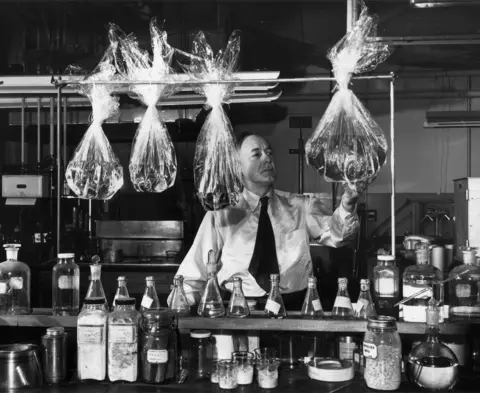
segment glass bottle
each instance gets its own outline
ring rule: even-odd
[[[130,297],[129,294],[127,287],[127,280],[125,276],[119,276],[117,279],[117,288],[112,304],[112,312],[115,308],[117,299],[125,299]]]
[[[155,310],[160,308],[160,304],[158,296],[155,287],[155,279],[152,275],[145,278],[146,282],[146,285],[140,308],[141,312],[143,312],[146,310]]]
[[[107,341],[106,337],[107,321],[107,311],[105,308],[105,300],[102,296],[98,298],[85,298],[84,305],[77,319],[77,371],[79,380],[96,380],[101,381],[105,380],[106,375],[107,357]]]
[[[428,245],[423,245],[415,251],[416,255],[417,263],[406,268],[403,275],[403,297],[406,298],[411,296],[428,286],[435,288],[435,298],[443,302],[443,291],[439,290],[444,287],[435,284],[442,279],[442,272],[437,268],[428,264],[429,256],[429,250]],[[426,322],[425,317],[425,312],[429,299],[434,295],[431,289],[415,297],[402,305],[403,315],[403,320],[410,322]]]
[[[317,281],[316,277],[309,277],[308,279],[307,290],[300,314],[304,317],[315,318],[319,318],[323,316],[323,308],[319,296],[317,289]]]
[[[79,309],[79,287],[80,277],[79,268],[75,261],[75,255],[72,253],[63,253],[58,255],[58,263],[53,267],[52,276],[52,307],[53,315],[60,316],[74,316],[78,315]]]
[[[138,360],[138,332],[140,320],[140,314],[135,308],[135,298],[118,298],[116,304],[115,309],[108,317],[108,375],[110,382],[119,381],[134,382],[137,380]]]
[[[97,299],[102,297],[104,300],[105,312],[109,310],[108,304],[103,287],[101,280],[101,265],[96,263],[90,265],[90,269],[91,273],[90,278],[90,282],[85,299],[93,298]]]
[[[336,319],[349,319],[353,318],[353,311],[351,302],[347,287],[348,285],[348,278],[338,278],[338,289],[332,311],[332,317]]]
[[[480,317],[480,267],[476,265],[476,250],[463,251],[463,264],[452,269],[449,274],[449,279],[453,279],[449,283],[450,304],[449,315],[451,320],[467,320],[471,318],[476,318]]]
[[[221,295],[217,279],[217,265],[214,251],[210,249],[208,256],[207,270],[208,278],[204,292],[198,306],[198,315],[211,318],[220,317],[225,315],[225,309]]]
[[[381,315],[391,316],[398,319],[398,307],[393,307],[399,300],[399,286],[400,276],[398,268],[395,264],[395,257],[390,255],[377,255],[377,264],[374,268],[373,277],[374,296],[377,313]]]
[[[1,263],[0,264],[0,271],[3,277],[3,280],[8,280],[8,285],[3,286],[2,290],[8,290],[7,295],[8,309],[7,313],[15,315],[29,314],[32,312],[31,307],[30,291],[31,281],[31,271],[27,264],[24,263],[17,260],[20,244],[4,244],[7,260]]]
[[[452,389],[458,381],[459,373],[459,363],[457,357],[449,347],[439,341],[438,337],[439,333],[440,311],[433,296],[429,301],[426,311],[426,338],[424,342],[414,347],[408,357],[407,370],[407,376],[411,382],[423,388],[433,391]]]
[[[172,299],[170,306],[170,308],[176,315],[181,316],[186,316],[190,315],[191,309],[184,290],[183,283],[183,275],[176,275],[173,281],[174,285]]]
[[[271,285],[270,290],[264,311],[265,315],[271,318],[279,319],[286,318],[287,314],[280,291],[279,284],[279,274],[271,274],[270,277]]]
[[[372,298],[370,292],[370,281],[367,279],[361,279],[360,284],[360,293],[356,304],[354,308],[354,318],[366,320],[370,317],[377,316],[376,312]]]
[[[242,289],[242,279],[239,277],[234,277],[233,282],[233,292],[231,296],[227,310],[227,317],[242,318],[248,316],[250,313],[248,305]]]
[[[211,371],[211,360],[213,352],[211,332],[207,330],[192,330],[190,333],[192,344],[189,353],[189,370],[193,378],[198,380],[201,379],[210,379]]]

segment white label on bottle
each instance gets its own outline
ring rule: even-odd
[[[79,326],[77,330],[78,338],[78,342],[81,344],[98,344],[104,342],[104,330],[103,326]]]
[[[457,284],[455,287],[456,292],[456,296],[460,298],[466,298],[470,297],[471,293],[471,290],[470,285],[466,284]]]
[[[142,299],[141,306],[142,307],[149,309],[153,302],[153,299],[148,296],[149,295],[144,295]]]
[[[365,358],[376,359],[377,357],[377,346],[375,345],[376,344],[363,342],[363,354]]]
[[[423,289],[424,289],[427,282],[415,285],[404,284],[403,287],[403,297],[406,298],[411,296],[417,293]],[[417,299],[426,299],[432,297],[433,295],[431,288],[429,290],[415,297]]]
[[[342,308],[351,308],[352,306],[350,298],[342,296],[337,296],[334,303],[334,309],[335,307]]]
[[[275,314],[278,314],[279,310],[280,310],[281,306],[280,304],[270,299],[268,299],[266,303],[265,308],[268,311],[270,311]]]
[[[166,350],[161,350],[151,349],[147,351],[147,362],[156,364],[165,363],[168,361],[168,351]]]
[[[312,301],[312,304],[314,311],[318,311],[322,310],[322,306],[320,300],[318,299],[316,299]]]
[[[74,277],[70,276],[63,275],[58,278],[58,285],[59,289],[71,289],[74,287],[73,282],[73,278]]]
[[[352,341],[351,343],[345,342],[340,342],[339,345],[339,359],[342,360],[352,360],[353,358],[353,353],[356,345]]]
[[[403,320],[406,322],[420,322],[425,323],[426,321],[426,306],[409,306],[405,304],[403,304]]]
[[[0,294],[6,294],[7,292],[7,282],[0,282]]]
[[[393,278],[380,278],[376,280],[376,292],[382,297],[394,297],[394,291],[395,287]]]
[[[133,326],[126,326],[110,325],[109,330],[109,342],[116,343],[133,343],[135,340],[135,330]]]
[[[10,284],[13,289],[21,290],[23,287],[23,278],[21,277],[11,277],[10,280]]]

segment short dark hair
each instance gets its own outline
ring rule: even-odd
[[[245,131],[241,133],[237,139],[237,144],[236,142],[237,149],[240,149],[242,145],[245,140],[246,139],[250,136],[252,136],[256,135],[255,133],[247,131]]]

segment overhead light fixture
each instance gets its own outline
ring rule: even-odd
[[[480,1],[476,0],[410,0],[411,5],[417,8],[431,8],[442,7],[463,6],[480,6]]]
[[[424,123],[424,128],[459,128],[480,127],[480,111],[428,111],[426,114],[426,120]]]

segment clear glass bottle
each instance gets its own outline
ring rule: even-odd
[[[0,271],[3,277],[3,280],[8,280],[8,284],[4,288],[8,287],[7,297],[8,307],[7,314],[20,315],[29,314],[32,312],[30,295],[31,285],[31,271],[27,264],[24,263],[17,260],[19,250],[21,246],[20,244],[4,244],[7,260],[1,263],[0,264]]]
[[[198,315],[205,317],[212,317],[210,318],[220,317],[225,315],[225,309],[221,295],[217,279],[217,270],[218,268],[214,251],[210,249],[208,256],[207,270],[208,278],[205,288],[205,290],[199,303],[198,310]]]
[[[301,311],[301,316],[309,318],[321,318],[324,314],[323,309],[317,289],[317,281],[316,277],[309,277],[308,279],[307,290]]]
[[[60,316],[74,316],[78,315],[79,309],[79,289],[80,277],[79,268],[75,261],[75,255],[72,253],[63,253],[58,255],[58,263],[53,267],[52,276],[52,309],[53,315]]]
[[[155,310],[160,308],[160,304],[158,296],[155,287],[155,279],[152,275],[145,278],[146,285],[143,297],[142,298],[140,310],[143,312],[146,310]]]
[[[282,297],[280,293],[279,283],[280,279],[279,274],[271,274],[270,279],[271,285],[270,290],[264,311],[265,315],[271,318],[280,319],[284,318],[288,315],[284,305]]]
[[[107,364],[107,311],[105,308],[105,299],[101,297],[97,298],[85,298],[84,305],[77,319],[77,372],[79,381],[90,380],[94,380],[101,381],[105,380]]]
[[[111,382],[120,381],[133,382],[137,380],[138,360],[138,333],[141,314],[135,308],[135,298],[118,298],[115,309],[108,317],[108,377]]]
[[[439,341],[438,337],[439,333],[440,311],[434,298],[430,298],[426,312],[426,338],[424,342],[414,347],[408,357],[407,370],[407,376],[411,382],[423,388],[433,391],[441,391],[451,390],[457,383],[459,376],[459,362],[456,356],[450,348]]]
[[[127,280],[125,276],[119,276],[117,279],[117,288],[112,304],[112,312],[115,308],[117,299],[125,299],[130,297],[129,294],[127,287]]]
[[[189,353],[189,371],[191,376],[197,380],[202,379],[210,379],[211,371],[211,361],[213,354],[213,350],[211,332],[207,330],[194,330],[190,332],[192,344]]]
[[[188,301],[184,290],[183,283],[183,279],[184,279],[182,275],[175,275],[173,282],[174,287],[173,289],[172,302],[171,300],[170,308],[176,315],[181,316],[188,316],[191,312],[191,308]]]
[[[378,314],[398,318],[398,307],[393,307],[400,299],[399,288],[400,276],[398,267],[395,264],[395,257],[390,255],[377,255],[377,264],[374,268],[373,277],[374,296],[376,308]]]
[[[90,265],[90,269],[91,273],[90,278],[90,282],[85,299],[96,298],[94,299],[103,298],[104,300],[105,311],[109,311],[108,303],[105,294],[101,279],[101,265],[96,263]]]
[[[370,283],[369,279],[361,279],[360,284],[360,293],[356,304],[354,308],[354,318],[366,320],[370,317],[377,316],[375,308],[370,292]]]
[[[248,316],[250,313],[248,305],[242,289],[242,279],[239,277],[234,277],[233,282],[233,291],[229,303],[227,310],[227,317],[242,318]]]
[[[338,288],[337,293],[333,307],[332,312],[332,317],[335,319],[353,319],[353,310],[350,298],[347,287],[348,287],[348,279],[343,277],[344,278],[338,278]]]
[[[476,250],[463,251],[463,264],[452,269],[449,274],[449,279],[453,279],[449,283],[449,316],[451,320],[467,320],[471,318],[480,318],[480,267],[476,265]]]
[[[369,388],[379,390],[389,391],[398,389],[401,383],[402,355],[402,351],[401,340],[397,330],[396,320],[392,317],[380,315],[380,316],[369,318],[367,325],[367,331],[364,336],[363,345],[363,352],[365,360],[364,375],[365,382]]]
[[[403,275],[403,297],[406,298],[411,296],[428,286],[434,288],[435,294],[430,290],[410,300],[402,305],[403,320],[409,322],[421,322],[425,323],[425,312],[429,299],[433,296],[443,302],[443,291],[439,290],[444,287],[435,284],[442,279],[442,272],[437,268],[428,264],[429,256],[429,250],[428,245],[422,245],[415,251],[416,255],[417,263],[406,268]]]

